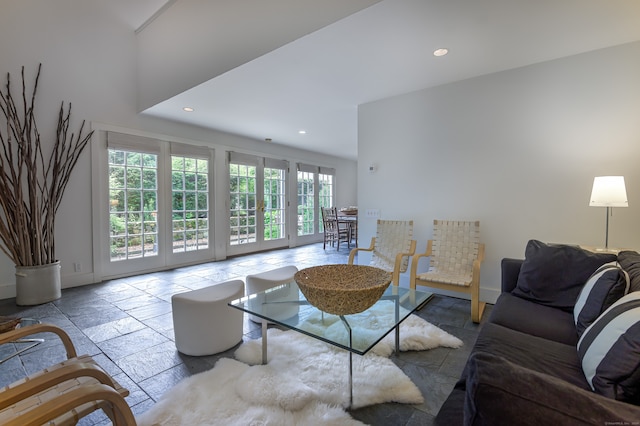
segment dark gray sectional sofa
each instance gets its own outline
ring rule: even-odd
[[[574,246],[545,244],[532,239],[526,247],[525,259],[502,259],[502,292],[492,310],[488,322],[483,325],[461,377],[436,417],[436,425],[625,425],[640,424],[640,293],[640,254],[632,251],[624,251],[617,254],[591,252]]]

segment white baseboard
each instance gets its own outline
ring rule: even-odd
[[[7,284],[0,284],[0,300],[6,299],[13,298],[16,296],[15,285],[15,283],[11,283]]]
[[[62,289],[76,287],[95,283],[95,278],[94,273],[74,273],[74,274],[61,277],[61,285]]]

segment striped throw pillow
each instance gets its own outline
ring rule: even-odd
[[[574,319],[578,336],[581,336],[584,330],[590,325],[608,308],[616,301],[629,292],[630,282],[629,275],[613,261],[600,267],[590,277],[582,289],[577,299],[574,309]]]
[[[581,361],[584,374],[592,389],[599,394],[615,399],[636,404],[640,404],[640,290],[624,296],[612,305],[585,330],[577,345],[578,355]]]

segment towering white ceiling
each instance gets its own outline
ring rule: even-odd
[[[169,3],[159,16],[138,32],[140,110],[147,114],[260,139],[271,138],[273,142],[354,159],[357,155],[357,106],[362,103],[486,74],[634,41],[640,40],[640,2],[636,0],[388,0],[322,0],[249,0],[241,2],[234,0],[179,0]],[[433,49],[447,47],[450,54],[439,58],[432,56]],[[194,112],[183,112],[185,105],[194,108]]]

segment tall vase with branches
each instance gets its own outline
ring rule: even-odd
[[[85,122],[83,121],[77,134],[69,131],[71,112],[71,103],[65,110],[65,102],[61,103],[55,137],[50,140],[41,137],[36,123],[35,110],[36,96],[42,65],[40,63],[31,94],[27,88],[24,67],[22,67],[22,96],[16,100],[12,93],[11,76],[8,72],[5,90],[0,92],[0,108],[6,123],[0,123],[0,140],[2,147],[0,154],[0,250],[15,264],[16,268],[49,265],[57,262],[54,236],[56,215],[72,172],[94,132],[89,132],[83,137]],[[17,281],[16,288],[19,297],[20,289]]]

